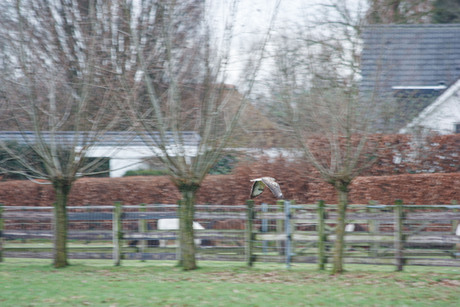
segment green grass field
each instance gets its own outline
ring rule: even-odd
[[[124,261],[123,266],[113,267],[111,261],[93,260],[72,260],[69,267],[62,269],[54,269],[50,264],[50,260],[7,258],[0,266],[0,306],[213,306],[460,306],[460,268],[418,267],[406,267],[404,272],[394,272],[394,266],[382,266],[346,265],[348,272],[339,276],[332,276],[327,272],[318,272],[315,265],[297,264],[288,270],[281,264],[256,264],[254,268],[246,268],[241,263],[199,262],[200,270],[185,272],[175,267],[175,262],[137,261]]]

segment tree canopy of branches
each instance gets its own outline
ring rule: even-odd
[[[238,1],[227,1],[228,9],[221,32],[216,32],[207,12],[209,8],[200,1],[161,1],[152,6],[147,2],[142,2],[139,15],[129,17],[137,19],[130,21],[130,39],[136,59],[136,69],[135,78],[128,79],[124,76],[119,76],[120,83],[124,88],[126,95],[125,111],[144,140],[153,149],[160,151],[156,153],[169,171],[171,179],[182,195],[179,205],[181,265],[185,270],[196,269],[193,223],[195,195],[206,175],[219,158],[229,141],[241,115],[244,110],[269,37],[270,22],[265,36],[254,48],[252,56],[248,58],[244,76],[245,86],[237,91],[235,86],[226,83],[232,59],[230,54]],[[191,148],[183,131],[195,131],[200,137],[198,146]]]
[[[110,51],[98,36],[103,27],[101,7],[99,1],[39,1],[17,0],[4,2],[0,6],[0,38],[2,47],[0,72],[2,109],[0,125],[5,130],[18,131],[20,136],[19,142],[29,150],[22,150],[20,146],[12,146],[4,141],[0,143],[7,159],[14,159],[17,163],[2,163],[2,172],[16,172],[33,179],[45,179],[53,185],[56,194],[54,228],[54,267],[62,267],[68,265],[66,248],[67,228],[66,207],[68,198],[72,185],[78,176],[92,173],[103,161],[96,159],[89,162],[85,158],[97,140],[107,131],[116,126],[119,119],[117,109],[109,102],[113,91],[101,65],[110,59]]]
[[[326,8],[333,10],[334,14],[324,15],[314,23],[301,26],[295,36],[283,35],[280,39],[275,54],[276,69],[274,82],[271,86],[273,93],[272,97],[283,106],[284,115],[283,122],[290,129],[296,144],[308,162],[313,165],[325,181],[331,184],[338,193],[338,218],[336,226],[336,239],[334,247],[333,273],[343,273],[344,230],[350,182],[374,161],[377,153],[375,146],[368,137],[372,130],[378,107],[371,99],[365,99],[359,95],[359,56],[361,48],[360,36],[364,12],[354,13],[345,1],[330,1]]]

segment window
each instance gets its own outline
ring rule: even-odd
[[[455,126],[455,133],[460,133],[460,123],[456,123]]]

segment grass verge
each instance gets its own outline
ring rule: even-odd
[[[15,259],[7,258],[0,266],[0,306],[197,306],[348,306],[352,305],[371,306],[460,306],[460,268],[418,267],[407,267],[404,272],[393,272],[393,267],[383,266],[347,265],[348,272],[339,276],[331,276],[327,271],[319,273],[314,265],[298,264],[287,270],[280,264],[258,264],[253,268],[246,268],[239,263],[207,262],[199,262],[201,268],[195,271],[185,272],[174,266],[176,262],[154,262],[124,261],[122,267],[112,267],[111,261],[95,260],[71,260],[72,265],[63,269],[54,269],[50,264],[50,260],[30,259]]]

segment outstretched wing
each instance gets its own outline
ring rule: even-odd
[[[283,198],[283,193],[282,195],[281,189],[279,185],[275,180],[274,178],[268,177],[262,177],[261,180],[271,191],[274,195],[275,197],[279,198]]]
[[[250,180],[254,182],[252,186],[251,192],[250,194],[250,198],[252,198],[256,197],[261,194],[264,190],[265,185],[260,179],[256,179],[254,180]]]

